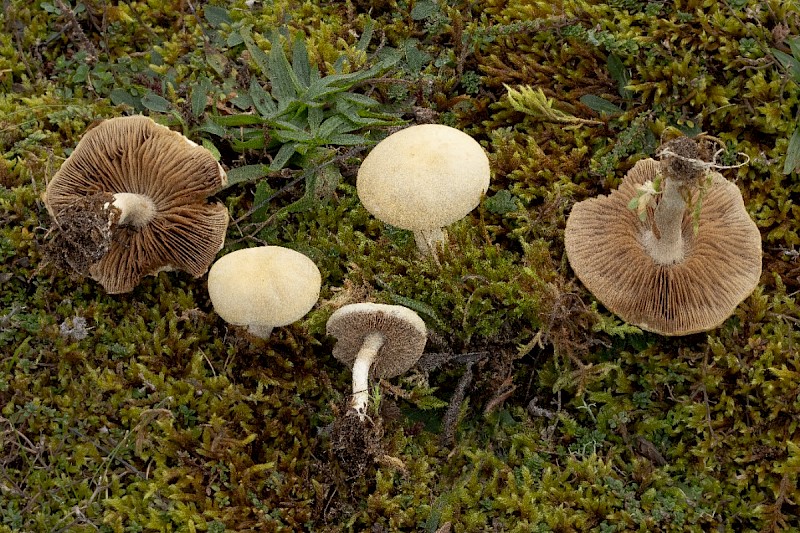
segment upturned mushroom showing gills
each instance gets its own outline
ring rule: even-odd
[[[217,314],[230,324],[247,327],[250,333],[261,338],[269,337],[274,327],[285,326],[298,320],[308,313],[318,300],[321,287],[321,274],[314,262],[302,253],[279,246],[261,246],[234,251],[218,259],[211,267],[208,277],[208,293]]]
[[[717,328],[757,286],[761,272],[761,241],[758,229],[747,213],[741,194],[736,186],[711,169],[714,165],[705,161],[702,147],[692,139],[683,137],[662,145],[659,152],[662,160],[645,159],[636,163],[618,188],[607,195],[579,202],[573,208],[566,224],[565,243],[568,260],[576,275],[604,306],[626,321],[649,331],[668,336],[685,335]]]
[[[490,182],[490,170],[488,158],[479,143],[466,134],[452,127],[434,124],[424,124],[409,127],[392,134],[376,145],[362,162],[357,175],[357,192],[364,207],[377,218],[386,223],[404,229],[413,231],[418,248],[424,254],[436,254],[436,246],[445,242],[443,228],[463,218],[478,205]]]
[[[343,306],[332,314],[327,323],[327,333],[338,339],[332,354],[339,360],[352,367],[352,392],[351,409],[357,413],[361,420],[365,419],[369,399],[368,388],[370,375],[379,378],[391,378],[406,372],[418,361],[423,352],[427,338],[427,329],[423,320],[412,310],[402,306],[371,303],[357,303]]]
[[[86,132],[74,150],[49,182],[44,197],[46,206],[55,223],[67,263],[80,273],[96,279],[109,294],[130,292],[144,276],[167,270],[183,270],[196,277],[203,275],[223,245],[228,223],[227,209],[222,203],[207,201],[207,197],[220,190],[227,182],[226,174],[208,150],[144,116],[110,118]]]

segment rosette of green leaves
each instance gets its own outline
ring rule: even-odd
[[[291,62],[285,51],[280,34],[276,31],[270,36],[271,50],[267,53],[255,43],[248,27],[239,31],[246,48],[259,71],[251,80],[250,85],[242,96],[245,111],[240,114],[212,117],[218,130],[213,132],[230,140],[232,148],[237,151],[266,150],[273,155],[269,164],[248,165],[234,169],[229,174],[229,184],[255,180],[289,166],[291,161],[300,168],[318,167],[330,158],[334,147],[366,145],[372,142],[369,133],[372,128],[402,124],[399,116],[387,111],[380,102],[364,94],[353,91],[354,87],[383,74],[399,61],[399,55],[389,53],[369,68],[348,73],[336,72],[323,76],[317,67],[311,64],[304,40],[296,36],[291,43]],[[368,25],[356,47],[362,50],[368,45],[373,29]]]

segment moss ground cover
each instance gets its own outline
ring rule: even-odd
[[[10,1],[0,15],[0,469],[0,531],[779,531],[800,529],[800,315],[796,302],[800,283],[800,168],[800,6],[795,0],[559,1],[488,0],[480,3],[413,0],[318,2],[287,0],[207,3],[165,0],[111,4],[92,0]],[[319,266],[324,281],[320,303],[306,318],[260,341],[225,323],[211,310],[204,279],[166,272],[147,278],[131,293],[109,296],[96,283],[55,267],[51,222],[40,197],[48,180],[95,120],[139,112],[147,114],[215,151],[237,182],[217,195],[232,215],[224,252],[261,243],[287,246],[307,254]],[[571,273],[562,248],[566,215],[575,202],[612,190],[638,159],[652,156],[662,136],[677,132],[718,136],[730,165],[742,151],[751,163],[723,173],[739,187],[764,240],[764,268],[759,287],[720,328],[706,333],[667,339],[624,324],[599,305]],[[370,146],[398,126],[428,121],[456,126],[480,141],[492,161],[492,185],[480,207],[449,229],[449,242],[438,263],[418,258],[411,233],[380,224],[360,206],[354,174]],[[379,428],[366,461],[349,468],[332,453],[331,433],[349,387],[350,373],[329,355],[333,340],[325,336],[325,321],[337,307],[365,299],[408,306],[418,312],[431,330],[426,354],[411,375],[380,384],[372,393]]]

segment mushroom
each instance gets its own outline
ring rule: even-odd
[[[208,202],[206,198],[227,184],[227,175],[208,150],[143,115],[108,119],[86,132],[73,151],[48,184],[44,196],[46,206],[60,232],[62,245],[71,248],[63,253],[73,268],[99,282],[109,294],[130,292],[143,277],[164,270],[183,270],[196,277],[203,275],[223,245],[228,222],[227,208],[219,202]]]
[[[375,146],[362,162],[357,175],[357,192],[365,208],[377,218],[390,225],[413,231],[417,246],[423,254],[435,256],[437,245],[445,241],[444,227],[464,217],[479,204],[481,197],[488,189],[490,178],[489,161],[482,147],[468,135],[452,127],[434,124],[423,124],[409,127],[391,134]]]
[[[368,401],[368,383],[370,374],[379,378],[391,378],[406,372],[418,361],[424,349],[427,338],[427,331],[424,321],[412,310],[402,306],[372,303],[357,303],[343,306],[334,312],[327,322],[327,333],[338,339],[333,351],[333,356],[344,363],[352,366],[352,392],[351,409],[357,413],[361,420],[365,420]]]
[[[261,338],[268,338],[273,328],[290,324],[302,318],[317,302],[321,287],[321,274],[314,262],[302,253],[279,246],[260,246],[231,252],[214,262],[208,274],[208,292],[214,308],[218,315],[232,325],[247,326],[250,333]]]
[[[619,187],[608,196],[602,196],[577,203],[572,210],[566,225],[565,244],[568,260],[576,275],[603,305],[626,321],[649,331],[668,336],[686,335],[717,328],[757,286],[761,272],[761,240],[759,231],[749,216],[738,188],[712,169],[715,165],[702,161],[703,150],[694,140],[683,137],[661,146],[661,161],[650,159],[641,160],[630,170]],[[640,216],[628,206],[635,197],[640,201],[653,198],[639,206]]]

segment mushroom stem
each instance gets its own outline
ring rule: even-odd
[[[132,226],[136,228],[141,228],[147,225],[156,215],[156,207],[153,201],[148,197],[140,194],[132,193],[115,193],[114,196],[113,206],[120,210],[120,216],[118,224]]]
[[[253,335],[262,339],[266,339],[270,337],[273,327],[264,325],[254,324],[249,324],[248,327],[248,332]]]
[[[378,352],[383,345],[385,340],[384,334],[378,332],[373,332],[366,336],[358,353],[354,362],[352,372],[353,378],[351,408],[357,412],[362,422],[366,417],[366,411],[369,397],[368,386],[369,370]]]
[[[419,229],[413,231],[415,241],[419,250],[423,255],[437,257],[437,246],[444,243],[446,236],[445,232],[442,228],[434,227],[436,228]]]
[[[654,211],[654,223],[659,235],[657,238],[652,232],[648,231],[645,237],[645,247],[656,264],[663,265],[677,264],[683,261],[685,252],[682,231],[684,213],[687,205],[680,191],[680,183],[666,177],[663,181],[663,189],[660,200]]]

